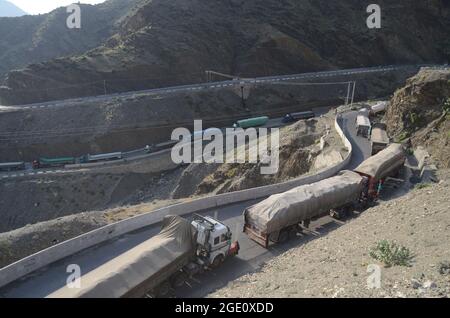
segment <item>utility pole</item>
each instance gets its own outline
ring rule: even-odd
[[[244,87],[242,84],[241,89],[242,104],[244,109],[246,109],[246,105],[244,95]]]
[[[102,81],[104,82],[104,95],[107,95],[106,81],[107,80]]]
[[[347,106],[349,102],[350,98],[351,82],[348,82],[348,87],[346,101],[345,106]]]
[[[351,101],[351,106],[353,106],[354,98],[355,94],[356,82],[355,80],[353,83],[353,91]]]

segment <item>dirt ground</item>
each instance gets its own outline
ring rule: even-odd
[[[440,172],[440,182],[420,189],[414,189],[404,196],[390,201],[382,202],[377,206],[364,212],[337,229],[324,236],[319,237],[270,261],[257,271],[244,276],[210,295],[212,297],[390,297],[450,297],[450,170]],[[414,256],[409,267],[396,266],[387,267],[372,258],[369,252],[379,241],[384,239],[394,241],[410,250]],[[371,274],[367,271],[370,264],[380,265],[381,271],[381,289],[369,289],[367,281]]]

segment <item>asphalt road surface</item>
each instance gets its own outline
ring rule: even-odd
[[[252,85],[288,81],[310,79],[326,79],[333,76],[351,75],[371,73],[395,71],[404,68],[411,67],[411,65],[397,65],[393,66],[384,66],[350,69],[296,74],[275,76],[263,77],[251,79],[238,79],[225,81],[185,85],[151,89],[139,91],[135,91],[105,95],[84,97],[30,104],[24,105],[4,106],[0,105],[0,111],[11,110],[11,111],[20,110],[40,109],[45,108],[70,106],[79,102],[95,101],[108,100],[112,98],[133,96],[137,94],[157,94],[161,95],[185,92],[190,92],[214,89],[222,89],[227,87],[231,87],[239,85]],[[418,68],[421,66],[415,66]]]
[[[201,214],[216,217],[230,227],[234,235],[234,240],[239,240],[241,247],[240,253],[237,257],[227,260],[221,268],[198,276],[194,281],[190,281],[183,287],[176,291],[176,297],[202,297],[240,276],[256,270],[265,262],[291,248],[312,240],[317,237],[325,235],[342,224],[341,222],[325,217],[311,224],[310,232],[305,235],[301,235],[283,244],[272,246],[267,250],[250,240],[242,232],[243,224],[242,213],[245,208],[263,200],[260,199],[223,207],[212,211],[207,211]],[[0,289],[0,297],[15,298],[42,298],[64,286],[69,275],[66,271],[67,267],[72,264],[79,265],[83,274],[87,273],[131,248],[150,238],[159,232],[160,225],[157,224],[90,248],[54,263]],[[354,147],[354,156],[350,166],[356,166],[369,155],[370,149],[368,140],[356,136],[356,131],[354,127],[356,112],[351,112],[343,115],[344,125],[345,130]]]

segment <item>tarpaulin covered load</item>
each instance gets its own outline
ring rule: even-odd
[[[385,101],[383,102],[377,103],[377,104],[371,107],[371,109],[372,113],[377,114],[375,113],[381,112],[386,110],[388,104],[389,103]]]
[[[269,198],[245,210],[244,215],[245,221],[256,228],[263,233],[270,233],[281,230],[287,226],[295,224],[307,219],[310,219],[320,215],[334,208],[337,208],[358,199],[363,189],[362,181],[362,177],[356,173],[350,171],[346,171],[339,175],[316,183],[298,187],[284,193],[270,196]]]
[[[371,137],[371,141],[374,143],[387,144],[385,145],[389,144],[389,138],[385,129],[382,128],[384,127],[378,126],[374,126],[372,130]]]
[[[370,120],[368,116],[364,114],[359,114],[357,117],[357,126],[366,127],[370,127],[371,125]]]
[[[177,216],[169,216],[164,219],[161,232],[157,235],[132,249],[111,260],[87,274],[82,276],[81,281],[81,289],[70,289],[66,286],[48,296],[50,298],[118,298],[126,296],[132,291],[139,288],[143,284],[147,285],[152,280],[159,281],[173,264],[181,260],[188,260],[194,252],[194,230],[192,226],[188,221]]]
[[[366,160],[360,165],[354,171],[371,177],[377,180],[379,180],[386,177],[395,170],[404,164],[405,158],[405,154],[402,145],[398,144],[392,144],[382,151]]]

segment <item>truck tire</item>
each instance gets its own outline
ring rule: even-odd
[[[164,282],[156,288],[155,293],[157,298],[167,298],[170,296],[171,288],[170,283],[167,281]]]
[[[269,236],[269,241],[273,242],[274,243],[278,243],[279,241],[280,232],[278,231],[276,232],[272,232]]]
[[[331,217],[337,220],[341,220],[343,216],[342,217],[342,213],[341,211],[331,210],[329,214],[330,216]]]
[[[220,254],[216,256],[213,261],[211,265],[212,268],[216,268],[220,267],[220,266],[224,261],[224,256],[221,254]]]
[[[293,239],[297,237],[298,230],[297,226],[294,226],[289,230],[288,235],[290,240],[292,238]]]
[[[177,273],[172,277],[171,282],[172,287],[177,288],[182,287],[186,281],[188,277],[189,276],[185,273],[181,271]]]
[[[283,243],[287,241],[288,241],[289,237],[289,231],[287,230],[282,230],[280,233],[278,240],[278,243]]]

